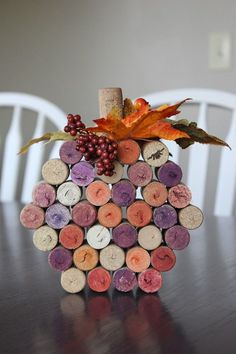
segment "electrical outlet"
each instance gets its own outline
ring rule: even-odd
[[[209,34],[209,68],[213,70],[224,70],[230,68],[231,64],[231,37],[229,32],[214,32]]]

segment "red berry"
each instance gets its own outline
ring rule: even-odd
[[[83,146],[82,147],[81,146],[79,150],[81,151],[79,152],[85,153],[87,149],[85,149],[87,148]]]
[[[103,162],[99,161],[98,161],[96,165],[98,169],[99,168],[103,168],[104,166]]]
[[[110,176],[110,171],[106,170],[104,173],[105,176]]]
[[[97,137],[94,137],[94,135],[91,141],[94,145],[96,145],[98,141]]]
[[[71,129],[70,132],[71,137],[72,136],[76,136],[77,134],[77,130],[75,129]]]
[[[118,152],[118,150],[114,150],[113,153],[114,156],[117,156]]]
[[[110,163],[110,160],[106,158],[107,159],[103,159],[103,162],[105,165]]]
[[[77,122],[81,120],[81,116],[77,114],[77,115],[74,116],[74,120]]]
[[[102,156],[100,155],[104,152],[100,149],[96,149],[98,150],[96,152],[97,156]]]
[[[104,171],[101,169],[97,169],[97,175],[102,175]]]
[[[106,159],[108,156],[108,152],[104,151],[101,155],[101,158]]]
[[[70,133],[71,128],[67,125],[64,127],[64,131],[68,133],[69,131]]]
[[[108,157],[109,157],[110,160],[114,160],[114,156],[115,157],[113,153],[110,153]]]
[[[106,150],[107,148],[107,144],[103,143],[100,145],[100,147],[102,150]]]
[[[119,145],[115,142],[112,143],[113,148],[115,148],[115,150],[118,146]]]
[[[95,148],[93,147],[88,147],[88,151],[91,153],[94,153],[95,152]]]

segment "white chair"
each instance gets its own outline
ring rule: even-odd
[[[199,127],[206,130],[206,122],[208,106],[223,107],[232,111],[232,120],[230,128],[226,138],[227,143],[231,146],[232,151],[226,148],[222,148],[220,159],[220,166],[218,178],[214,211],[214,215],[228,216],[232,214],[234,203],[236,176],[236,160],[235,156],[236,146],[236,95],[234,94],[221,91],[208,89],[178,89],[153,93],[144,97],[151,105],[153,108],[165,103],[174,103],[188,97],[193,99],[187,104],[199,104],[199,114],[197,122]],[[194,203],[201,208],[203,208],[207,173],[207,169],[209,153],[209,146],[196,143],[189,148],[190,152],[189,166],[188,170],[187,183],[193,192],[194,198]],[[177,163],[181,149],[176,143],[165,141],[173,155]]]
[[[20,167],[20,157],[16,154],[26,142],[21,136],[20,131],[22,114],[22,110],[25,109],[32,111],[37,112],[37,120],[34,132],[33,137],[39,137],[45,133],[44,126],[47,119],[56,126],[55,130],[62,129],[65,124],[65,113],[55,105],[44,99],[32,95],[20,93],[8,92],[0,92],[0,107],[12,107],[13,111],[12,120],[7,134],[5,140],[4,150],[2,162],[2,170],[0,196],[0,201],[8,202],[14,200],[16,196],[19,167]],[[35,145],[30,148],[26,158],[25,173],[24,175],[21,196],[21,201],[25,203],[31,200],[32,189],[34,184],[40,179],[40,175],[43,153],[44,155],[44,149],[40,146]],[[50,153],[50,158],[53,157],[58,156],[58,146],[56,143]]]

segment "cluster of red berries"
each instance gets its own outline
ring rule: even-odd
[[[76,140],[77,144],[76,149],[80,151],[83,155],[86,161],[90,161],[94,163],[97,169],[97,174],[99,175],[112,176],[114,172],[114,161],[116,160],[118,152],[118,144],[114,141],[105,136],[98,136],[94,134],[87,131],[85,125],[81,120],[80,115],[76,115],[68,114],[67,119],[67,124],[64,128],[64,131],[68,133],[72,136],[77,136]]]
[[[76,115],[68,114],[67,117],[67,124],[64,128],[64,131],[68,133],[70,133],[71,136],[76,136],[79,129],[85,129],[85,124],[81,121],[81,117],[80,115]]]

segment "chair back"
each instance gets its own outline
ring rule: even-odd
[[[46,100],[29,94],[9,92],[0,92],[0,108],[5,107],[12,107],[12,117],[10,125],[4,141],[4,148],[2,162],[1,184],[0,191],[0,201],[8,202],[16,199],[17,190],[18,186],[19,170],[21,158],[17,153],[25,142],[21,134],[22,114],[23,110],[26,109],[37,113],[37,118],[35,127],[33,137],[39,137],[45,133],[44,127],[47,120],[48,120],[57,128],[54,130],[62,129],[65,123],[65,114],[62,110],[52,103]],[[25,203],[31,200],[32,189],[35,183],[40,179],[42,162],[44,153],[44,149],[39,146],[32,146],[27,154],[20,200]],[[50,157],[58,157],[58,144],[55,144],[50,153]]]

